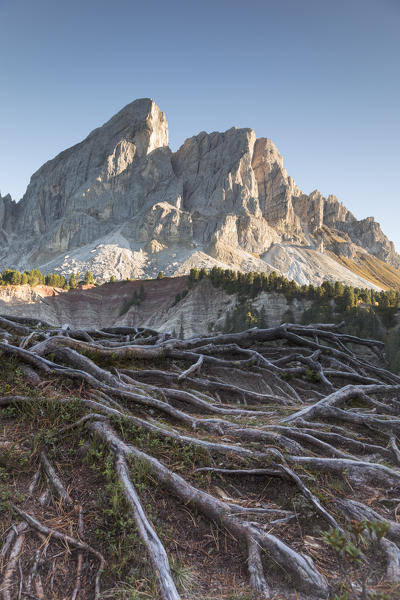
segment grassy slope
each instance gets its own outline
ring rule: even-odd
[[[369,254],[360,253],[355,261],[345,257],[332,254],[331,255],[336,261],[346,267],[351,271],[385,290],[396,289],[400,290],[400,271],[391,266],[379,259]]]

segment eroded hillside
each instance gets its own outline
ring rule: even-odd
[[[0,287],[0,314],[26,317],[31,316],[59,326],[66,324],[74,327],[135,326],[144,326],[155,327],[162,331],[171,332],[175,329],[178,334],[183,323],[185,337],[196,334],[205,334],[209,329],[223,325],[226,312],[233,309],[237,301],[237,294],[231,295],[215,287],[207,280],[189,290],[187,277],[169,278],[129,282],[115,282],[96,287],[83,286],[82,288],[65,291],[47,286],[12,286]],[[302,313],[309,303],[296,301],[290,305],[282,294],[271,294],[261,293],[255,304],[260,307],[265,304],[270,324],[279,324],[290,307],[294,310],[295,317],[300,320]],[[144,299],[135,305],[135,292],[138,296],[142,287],[144,291]],[[176,302],[176,295],[187,291],[181,301]]]

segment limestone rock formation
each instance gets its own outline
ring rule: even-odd
[[[15,213],[16,204],[11,198],[10,193],[3,197],[2,197],[0,193],[0,238],[3,243],[8,244],[8,232],[11,230]]]
[[[0,267],[35,268],[67,274],[90,269],[102,281],[113,275],[121,278],[154,276],[160,269],[168,274],[183,273],[193,266],[221,266],[244,270],[279,270],[300,282],[320,283],[324,278],[337,278],[355,285],[379,285],[379,259],[400,269],[400,257],[372,217],[359,222],[333,195],[325,199],[317,190],[308,195],[299,190],[284,168],[282,158],[272,141],[266,138],[257,139],[253,130],[232,128],[223,133],[201,133],[187,140],[175,154],[168,147],[168,125],[164,114],[151,99],[139,99],[128,105],[101,127],[94,130],[86,139],[47,162],[33,175],[22,200],[16,204],[9,196],[0,197]],[[373,273],[364,277],[359,264],[370,256],[369,266]]]
[[[279,230],[293,233],[296,226],[295,216],[293,206],[293,199],[297,197],[301,194],[291,177],[290,178],[283,166],[283,159],[273,142],[266,138],[261,138],[256,141],[252,161],[252,167],[256,178],[258,195],[262,214],[269,224]]]

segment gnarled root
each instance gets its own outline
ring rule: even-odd
[[[248,522],[239,520],[231,511],[227,504],[194,487],[181,477],[164,466],[160,461],[121,441],[108,424],[95,422],[89,423],[88,428],[92,431],[114,451],[124,456],[139,459],[147,465],[156,478],[172,494],[185,504],[190,504],[209,518],[221,524],[238,539],[247,546],[249,554],[256,562],[249,564],[249,570],[252,575],[252,583],[256,583],[258,592],[264,589],[265,598],[269,597],[268,587],[260,576],[260,567],[259,554],[254,551],[254,543],[268,551],[274,560],[282,569],[290,574],[299,589],[307,593],[312,597],[324,598],[328,597],[328,587],[326,581],[316,569],[311,559],[292,550],[283,542],[271,534],[267,534],[258,527]]]
[[[387,563],[386,581],[398,580],[400,529],[394,517],[386,518],[379,511],[379,501],[393,508],[400,503],[400,453],[396,436],[400,435],[400,377],[386,370],[382,357],[382,343],[340,334],[337,325],[305,326],[286,324],[276,328],[180,340],[144,328],[114,327],[103,330],[45,326],[33,320],[0,317],[0,353],[21,365],[26,384],[23,391],[9,386],[0,395],[0,410],[14,417],[14,430],[4,425],[5,438],[0,440],[0,460],[7,465],[13,464],[13,447],[20,448],[18,456],[23,459],[27,450],[34,449],[36,474],[30,486],[22,489],[28,506],[14,508],[24,521],[5,531],[0,557],[7,586],[0,592],[45,598],[54,579],[55,563],[48,564],[47,544],[53,539],[77,549],[68,594],[71,600],[78,600],[93,583],[93,559],[99,566],[95,580],[95,597],[100,598],[100,577],[105,560],[97,548],[93,527],[84,527],[92,544],[83,542],[83,508],[74,508],[74,478],[65,486],[54,468],[63,461],[63,451],[52,453],[55,447],[90,432],[114,454],[107,468],[113,469],[150,560],[162,600],[179,600],[178,582],[174,582],[166,550],[155,531],[159,524],[150,522],[140,486],[134,487],[132,470],[143,462],[147,481],[156,481],[163,490],[163,500],[170,494],[193,516],[196,511],[234,537],[246,557],[250,582],[258,598],[273,598],[276,591],[293,600],[293,586],[305,598],[327,598],[332,590],[323,576],[324,565],[320,534],[328,528],[341,530],[349,541],[348,520],[386,520],[391,528],[380,544]],[[15,444],[12,433],[18,430],[18,416],[39,410],[44,424],[39,437],[21,435]],[[61,532],[59,522],[46,519],[54,511],[68,516],[70,528],[79,510],[78,536]],[[48,438],[46,428],[47,398],[55,410],[68,415],[64,424],[60,418]],[[268,567],[278,565],[291,582],[282,577],[279,583]],[[375,354],[371,362],[358,355],[359,346]],[[367,505],[373,488],[379,499],[376,510]],[[89,435],[75,457],[94,441]],[[148,504],[153,499],[149,489],[143,494]],[[30,542],[41,535],[40,549]]]

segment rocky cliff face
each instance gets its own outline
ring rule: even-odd
[[[11,231],[15,217],[16,208],[16,204],[11,198],[9,194],[3,197],[2,197],[0,193],[0,237],[4,244],[8,244],[8,233]]]
[[[283,159],[273,142],[266,138],[261,138],[256,141],[252,161],[252,166],[257,182],[257,189],[262,215],[272,227],[276,228],[280,231],[293,234],[298,231],[293,205],[293,200],[301,194],[291,177],[290,178],[283,166]]]
[[[181,200],[180,185],[172,170],[168,140],[168,129],[165,117],[152,100],[137,100],[126,107],[103,126],[95,130],[81,143],[65,151],[44,165],[34,174],[23,198],[16,206],[16,219],[13,229],[15,244],[21,244],[20,240],[28,240],[20,248],[21,262],[37,265],[47,261],[58,254],[82,246],[107,234],[118,226],[130,223],[126,228],[127,237],[140,237],[140,225],[152,223],[151,213],[160,202],[171,205],[171,210],[177,211]],[[137,223],[139,214],[143,223]],[[163,221],[159,218],[157,226]]]
[[[325,199],[317,190],[308,195],[300,191],[284,168],[282,158],[272,141],[266,138],[257,139],[252,129],[231,129],[223,133],[202,133],[187,140],[175,154],[168,148],[168,128],[165,116],[151,99],[140,99],[130,104],[84,140],[43,165],[33,176],[22,200],[17,204],[8,196],[0,199],[0,266],[26,268],[38,267],[45,271],[57,270],[65,274],[90,269],[101,279],[108,279],[111,274],[120,277],[151,277],[161,270],[169,274],[183,273],[196,264],[210,266],[214,264],[244,270],[263,270],[280,269],[298,281],[317,283],[333,275],[328,261],[343,256],[356,263],[367,253],[400,269],[400,257],[373,218],[359,221],[332,195]],[[350,265],[342,264],[335,276],[358,285],[369,285],[371,281],[355,275]],[[285,257],[290,255],[297,263],[285,268]],[[330,260],[321,259],[323,252]]]

